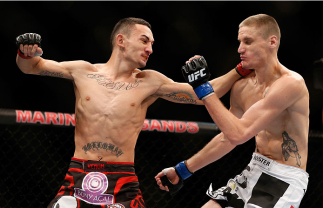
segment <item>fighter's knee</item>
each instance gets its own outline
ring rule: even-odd
[[[53,206],[53,208],[77,208],[78,206],[76,198],[72,196],[62,196]]]
[[[202,208],[222,208],[215,200],[211,199],[206,203],[206,204],[201,207]]]

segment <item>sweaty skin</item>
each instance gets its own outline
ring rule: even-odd
[[[230,112],[226,109],[218,98],[214,94],[204,100],[204,104],[214,121],[222,131],[216,138],[201,151],[187,161],[189,168],[193,172],[220,158],[232,150],[236,145],[240,145],[255,136],[256,142],[255,152],[259,153],[282,164],[288,165],[306,170],[307,158],[307,151],[309,123],[309,94],[303,78],[297,73],[286,68],[278,61],[277,54],[277,37],[271,36],[265,39],[258,33],[257,28],[253,27],[244,26],[239,29],[238,38],[240,45],[238,49],[242,62],[244,68],[254,68],[255,72],[242,79],[237,81],[232,88],[230,102]]]
[[[266,98],[266,96],[270,96],[271,91],[277,90],[279,94],[279,85],[283,84],[283,79],[294,79],[295,82],[299,83],[301,89],[299,92],[301,98],[284,110],[266,125],[266,127],[257,133],[255,137],[256,141],[256,145],[255,152],[261,154],[282,164],[293,166],[306,170],[307,156],[307,149],[308,117],[309,113],[308,108],[308,92],[306,88],[305,83],[301,76],[294,72],[289,70],[285,67],[281,67],[268,91],[266,95],[266,88],[258,84],[256,79],[255,74],[249,76],[236,82],[232,89],[231,100],[231,104],[242,111],[245,112],[254,104]],[[257,113],[257,110],[252,112]],[[265,121],[259,121],[260,122],[267,122]]]
[[[302,169],[306,171],[308,147],[309,113],[309,93],[303,78],[295,72],[286,68],[278,61],[277,54],[279,42],[275,34],[263,39],[261,28],[250,26],[243,26],[239,28],[238,39],[240,43],[238,50],[242,61],[243,68],[255,69],[255,71],[242,79],[238,80],[232,87],[230,101],[230,108],[229,110],[224,106],[216,95],[211,95],[203,100],[204,104],[213,120],[221,130],[222,132],[214,137],[205,147],[193,156],[185,161],[189,172],[195,172],[200,169],[213,162],[218,160],[231,151],[238,145],[242,144],[254,137],[256,140],[255,152],[263,155],[282,164],[288,165]],[[179,178],[174,169],[167,172],[168,179],[174,184],[178,184]],[[163,186],[160,178],[164,176],[163,170],[155,176],[158,187],[163,190],[169,191],[168,187]],[[210,200],[209,204],[204,207],[216,207],[215,200]]]
[[[130,36],[119,34],[116,37],[116,45],[108,62],[103,64],[93,64],[83,61],[76,61],[58,62],[37,57],[28,60],[22,58],[17,55],[17,64],[21,71],[27,74],[33,74],[47,76],[53,76],[68,79],[73,81],[76,100],[75,105],[75,150],[74,157],[81,159],[121,162],[134,162],[134,151],[138,136],[142,128],[148,107],[158,98],[163,98],[172,102],[192,104],[204,104],[197,97],[191,87],[185,83],[177,83],[158,72],[153,70],[138,70],[145,66],[152,51],[152,46],[154,39],[151,31],[147,26],[136,24]],[[232,85],[240,77],[233,68],[231,71],[220,77],[210,81],[217,96],[222,97],[225,93],[229,91]],[[20,49],[26,55],[33,56],[36,50],[41,55],[41,48],[34,46],[22,46],[21,44]]]

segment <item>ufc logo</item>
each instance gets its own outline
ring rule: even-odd
[[[193,73],[189,75],[188,74],[188,78],[189,82],[192,82],[198,79],[199,75],[201,77],[203,77],[207,74],[202,72],[206,69],[204,68],[200,70]]]

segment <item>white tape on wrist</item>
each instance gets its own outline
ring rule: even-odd
[[[172,169],[175,169],[172,167],[168,168],[166,168],[162,170],[165,176],[166,176],[167,172]]]
[[[42,56],[43,52],[43,50],[41,54],[40,54],[36,51],[34,55],[35,57],[38,56]]]
[[[214,94],[214,92],[211,93],[202,98],[202,100],[203,100],[210,96]]]

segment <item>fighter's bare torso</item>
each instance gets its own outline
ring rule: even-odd
[[[146,115],[147,109],[157,98],[162,98],[176,103],[199,104],[204,104],[196,96],[191,86],[185,83],[179,83],[175,82],[159,72],[152,70],[146,70],[132,69],[122,62],[117,62],[123,67],[115,66],[115,62],[108,62],[104,64],[94,64],[84,61],[76,61],[58,62],[37,57],[32,59],[25,60],[17,56],[17,64],[24,73],[58,77],[73,80],[76,100],[75,109],[75,117],[76,121],[75,132],[75,150],[74,157],[81,159],[120,162],[134,162],[134,155],[135,145]],[[240,76],[234,69],[224,75],[210,81],[216,94],[221,97],[230,89],[232,85]]]
[[[254,104],[260,100],[265,98],[266,94],[270,92],[271,87],[274,86],[276,81],[281,78],[290,76],[296,80],[300,80],[304,90],[300,92],[302,94],[301,99],[298,100],[293,104],[282,112],[274,121],[268,124],[266,128],[262,130],[255,136],[256,142],[255,152],[263,155],[280,163],[300,168],[306,171],[307,155],[308,132],[309,120],[309,106],[308,99],[309,95],[303,78],[298,74],[283,67],[282,67],[276,78],[273,81],[270,86],[263,86],[258,83],[254,74],[244,79],[237,81],[232,90],[234,102],[230,104],[236,105],[245,112]]]
[[[141,71],[137,69],[128,77],[127,76],[116,78],[109,73],[104,64],[98,64],[94,65],[87,65],[85,69],[81,70],[72,74],[74,81],[74,86],[76,98],[75,115],[76,120],[75,137],[75,143],[76,147],[74,157],[82,159],[95,160],[111,161],[134,162],[134,148],[139,134],[142,128],[148,106],[158,98],[152,95],[157,92],[160,84],[150,76],[153,71]]]
[[[159,97],[176,103],[203,104],[195,94],[191,86],[186,83],[177,83],[158,72],[153,70],[140,70],[136,68],[144,68],[152,51],[152,46],[154,39],[149,27],[139,24],[135,24],[132,29],[131,35],[117,34],[111,56],[105,64],[94,64],[84,61],[70,61],[58,62],[35,56],[35,52],[42,55],[42,49],[35,45],[20,44],[20,50],[27,55],[34,58],[26,58],[17,55],[16,62],[21,71],[27,74],[33,74],[58,77],[73,80],[76,100],[75,109],[75,117],[76,121],[75,132],[75,150],[74,157],[81,159],[120,162],[134,162],[134,152],[136,142],[144,121],[148,107]],[[210,81],[217,97],[222,97],[240,76],[234,69],[224,75]]]

